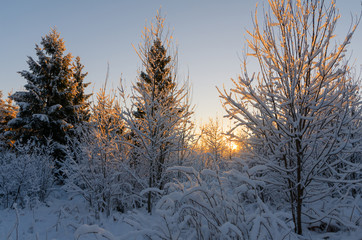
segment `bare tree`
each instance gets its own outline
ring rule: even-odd
[[[282,196],[289,202],[296,233],[302,234],[302,222],[321,222],[329,218],[343,224],[337,213],[339,205],[334,203],[333,207],[326,209],[315,207],[305,208],[318,201],[328,202],[328,198],[348,199],[352,189],[360,187],[361,179],[351,180],[351,174],[361,171],[361,164],[350,161],[350,155],[362,149],[360,136],[361,130],[361,102],[356,84],[352,84],[352,79],[349,74],[350,68],[345,57],[346,49],[356,29],[358,21],[352,25],[343,41],[338,44],[333,41],[336,24],[340,17],[333,1],[328,5],[323,1],[311,0],[268,0],[270,9],[264,18],[264,24],[260,24],[255,11],[254,29],[250,33],[248,44],[250,51],[249,55],[257,59],[260,69],[260,74],[250,76],[247,71],[245,61],[243,67],[243,74],[237,80],[233,80],[234,86],[231,91],[219,90],[228,117],[235,120],[237,127],[244,126],[250,134],[249,139],[249,146],[255,157],[255,161],[268,167],[263,177],[266,185],[263,191]],[[302,219],[302,215],[306,216],[306,220]]]

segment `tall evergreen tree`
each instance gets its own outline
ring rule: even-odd
[[[137,81],[133,86],[132,106],[135,111],[128,109],[124,110],[124,118],[130,130],[132,138],[131,144],[134,152],[133,156],[138,158],[133,163],[137,168],[138,173],[145,181],[144,187],[152,189],[156,188],[162,189],[166,181],[165,173],[165,169],[172,164],[172,159],[177,159],[176,155],[182,148],[179,144],[184,131],[185,122],[189,121],[191,113],[187,98],[187,92],[188,90],[186,86],[178,86],[176,79],[176,54],[172,54],[170,47],[171,37],[163,34],[164,19],[158,14],[156,17],[155,23],[145,30],[143,37],[144,42],[139,49],[138,54],[142,61],[143,68]],[[147,203],[148,212],[151,212],[153,199],[151,192],[148,192]]]
[[[80,63],[80,57],[76,57],[74,64],[73,63],[74,69],[74,80],[76,88],[76,92],[74,97],[73,102],[74,109],[77,114],[75,119],[71,120],[74,124],[84,121],[88,121],[90,117],[89,107],[89,103],[87,101],[91,95],[92,94],[85,94],[84,92],[85,88],[91,83],[84,83],[84,79],[87,75],[89,73],[83,73],[82,71],[84,67],[85,66]]]
[[[175,87],[174,77],[172,74],[173,67],[171,60],[171,56],[168,55],[167,50],[161,41],[160,36],[155,36],[152,46],[147,46],[139,51],[141,52],[145,67],[144,71],[141,71],[138,81],[136,85],[140,90],[144,90],[151,94],[150,96],[152,101],[162,102],[163,107],[171,106],[173,102],[172,98],[172,94],[170,94]],[[131,140],[135,146],[132,155],[132,165],[137,166],[142,159],[137,159],[140,157],[138,149],[140,146],[137,140],[137,134],[133,131],[130,132]],[[146,113],[142,102],[138,104],[134,104],[137,110],[133,112],[134,117],[140,121],[145,118]],[[152,116],[157,109],[156,104],[152,103],[151,110],[151,114]],[[164,163],[165,154],[162,154],[160,157],[159,162]],[[152,44],[149,41],[147,45]],[[167,104],[167,98],[169,101]]]
[[[12,99],[8,98],[5,100],[2,99],[3,95],[1,91],[0,92],[0,150],[6,148],[11,147],[12,143],[11,139],[8,133],[10,132],[11,128],[7,125],[9,121],[16,117],[17,109],[17,107],[13,105]]]
[[[75,63],[72,63],[73,56],[69,53],[65,55],[65,47],[64,42],[59,33],[52,29],[50,33],[41,39],[41,47],[37,45],[35,49],[38,60],[28,57],[29,70],[18,73],[27,80],[25,87],[26,91],[19,91],[10,96],[19,106],[19,112],[16,118],[8,122],[9,126],[17,130],[15,133],[15,139],[21,142],[26,142],[29,140],[34,140],[41,143],[46,142],[46,139],[52,139],[55,145],[53,154],[60,160],[64,154],[64,149],[66,142],[66,136],[69,130],[82,121],[87,120],[87,106],[86,101],[89,96],[84,94],[84,88],[88,84],[84,84],[83,80],[86,75],[81,72],[83,68],[78,57]]]

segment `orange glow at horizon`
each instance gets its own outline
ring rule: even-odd
[[[231,141],[230,146],[231,150],[232,150],[234,151],[238,149],[238,145],[232,142]]]

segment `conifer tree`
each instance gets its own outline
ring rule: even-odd
[[[36,54],[38,59],[28,58],[29,70],[20,71],[19,74],[26,79],[27,83],[25,86],[26,91],[19,91],[10,96],[19,106],[19,112],[16,118],[9,122],[9,126],[17,130],[15,133],[15,140],[25,143],[30,140],[34,140],[41,143],[45,143],[47,139],[52,139],[55,144],[53,155],[60,159],[64,156],[67,132],[77,124],[87,119],[87,106],[86,101],[89,96],[84,94],[84,87],[88,86],[82,82],[86,74],[81,73],[83,68],[78,57],[73,65],[72,60],[73,56],[69,53],[65,55],[65,47],[64,42],[59,33],[52,29],[50,33],[44,37],[42,37],[41,46],[36,45]]]
[[[85,128],[81,128],[83,132],[81,139],[73,138],[70,143],[77,151],[70,151],[64,166],[67,174],[66,188],[81,194],[96,211],[96,217],[99,217],[99,212],[104,212],[109,216],[111,211],[116,208],[124,209],[133,203],[130,195],[129,197],[129,176],[124,169],[127,164],[125,160],[127,157],[127,150],[123,140],[124,121],[121,118],[120,107],[114,94],[106,94],[106,84],[96,95],[96,101],[91,105],[92,113],[89,124]],[[123,200],[123,196],[127,196],[128,203]]]
[[[77,114],[76,115],[77,118],[72,121],[74,124],[84,121],[88,121],[90,117],[89,108],[89,104],[87,101],[91,95],[92,94],[85,94],[84,92],[85,88],[91,83],[84,83],[84,79],[87,75],[89,73],[83,73],[82,71],[84,67],[85,66],[80,63],[80,57],[76,57],[75,62],[73,65],[74,67],[74,80],[76,88],[76,92],[74,97],[73,102],[74,109]]]
[[[204,145],[204,148],[211,157],[211,163],[209,162],[206,166],[210,164],[215,164],[219,166],[222,165],[222,160],[224,157],[227,148],[226,143],[226,141],[223,134],[223,130],[218,118],[217,117],[214,121],[211,117],[208,123],[204,125],[203,124],[202,131],[201,141]]]
[[[92,124],[103,136],[110,138],[118,139],[124,132],[124,122],[120,116],[121,110],[120,106],[114,94],[106,94],[106,87],[100,89],[96,96],[97,98],[97,104],[92,105],[92,111],[93,113],[90,119]]]
[[[178,144],[184,130],[184,123],[189,121],[191,113],[187,98],[187,93],[188,89],[184,86],[178,86],[176,79],[176,54],[173,55],[170,46],[171,37],[163,34],[164,18],[157,14],[154,24],[143,32],[143,37],[144,43],[140,45],[138,54],[142,62],[143,68],[136,82],[133,86],[132,106],[135,111],[129,109],[125,109],[124,114],[124,118],[130,130],[132,138],[131,143],[133,150],[135,159],[132,163],[136,166],[141,177],[145,178],[145,188],[153,189],[157,188],[162,189],[166,181],[165,174],[166,167],[171,165],[172,158],[172,154],[176,153],[182,149]],[[151,192],[148,192],[147,207],[149,212],[151,212],[153,199]]]
[[[11,128],[7,125],[9,121],[16,117],[17,109],[17,107],[13,105],[12,99],[8,98],[5,100],[2,99],[3,95],[1,91],[0,92],[0,150],[4,148],[9,148],[12,144],[12,142],[10,137],[8,133],[10,132]]]

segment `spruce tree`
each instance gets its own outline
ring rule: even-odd
[[[168,54],[159,36],[157,36],[147,54],[146,71],[142,71],[139,78],[139,82],[137,82],[138,88],[143,89],[140,91],[146,91],[149,98],[144,102],[142,101],[137,107],[136,117],[143,118],[147,111],[144,107],[144,103],[151,105],[150,110],[151,118],[157,126],[153,130],[152,137],[156,137],[159,133],[157,131],[162,132],[162,136],[172,135],[173,133],[169,132],[168,126],[166,127],[167,123],[163,123],[156,118],[162,117],[155,113],[158,111],[167,113],[168,109],[170,114],[169,119],[177,117],[178,113],[175,109],[170,109],[176,107],[173,94],[176,85],[174,77],[171,71],[174,66],[172,65],[171,58]],[[161,189],[163,184],[160,182],[164,168],[165,161],[167,153],[170,147],[171,143],[166,141],[160,145],[159,149],[160,153],[156,161],[155,174],[153,181],[158,184]]]
[[[145,30],[143,37],[144,43],[140,45],[139,51],[137,52],[141,59],[143,66],[143,71],[141,71],[136,83],[133,86],[132,107],[135,111],[128,109],[123,110],[123,115],[130,133],[133,160],[131,164],[136,170],[140,176],[144,181],[144,187],[152,189],[157,188],[161,190],[167,181],[165,173],[166,168],[176,163],[177,155],[182,148],[179,144],[183,134],[185,123],[189,121],[191,113],[187,98],[187,87],[182,85],[178,86],[176,77],[177,53],[171,51],[171,37],[163,34],[164,19],[158,14],[153,25]],[[151,212],[154,199],[152,192],[148,192],[147,197],[147,210]]]
[[[9,126],[15,129],[15,140],[24,143],[30,140],[34,140],[40,143],[45,143],[47,139],[51,139],[54,143],[54,150],[53,155],[59,160],[64,156],[65,152],[66,137],[69,130],[75,126],[88,118],[86,99],[90,96],[84,95],[84,88],[87,84],[83,84],[83,80],[86,75],[81,72],[83,68],[78,57],[75,63],[72,62],[73,56],[69,53],[65,55],[65,47],[64,42],[59,33],[52,29],[50,33],[44,37],[42,37],[41,46],[36,45],[36,54],[38,59],[28,58],[29,70],[20,71],[19,74],[26,79],[27,83],[25,86],[26,91],[19,91],[10,96],[19,106],[19,112],[16,118],[9,122]]]
[[[85,121],[89,121],[90,115],[89,108],[89,104],[87,101],[91,95],[92,94],[85,94],[84,92],[85,88],[91,83],[84,83],[84,79],[87,75],[89,73],[83,73],[82,71],[84,67],[85,66],[80,63],[80,57],[76,57],[74,64],[73,63],[74,69],[74,80],[76,88],[76,93],[74,97],[73,102],[74,109],[76,113],[76,118],[70,121],[76,124]]]
[[[156,101],[164,107],[166,108],[172,106],[173,100],[172,92],[175,87],[174,77],[171,71],[174,67],[171,61],[171,56],[168,55],[167,51],[160,38],[162,36],[155,36],[152,46],[148,46],[148,50],[143,53],[145,70],[141,72],[136,84],[138,88],[147,91],[150,95],[152,101]],[[132,165],[137,166],[142,159],[137,159],[140,158],[138,149],[140,146],[137,139],[137,135],[132,130],[130,134],[132,144],[136,146],[131,154],[132,156]],[[133,114],[138,121],[142,121],[145,117],[144,103],[142,102],[135,105],[137,109]],[[152,104],[151,109],[151,114],[152,116],[157,109],[157,104],[150,102],[147,104]],[[164,164],[165,155],[164,152],[157,161]],[[160,168],[158,176],[162,172]]]
[[[5,100],[2,99],[3,95],[1,90],[0,92],[0,151],[7,148],[11,147],[12,143],[10,135],[10,127],[7,125],[9,121],[16,117],[17,109],[17,107],[13,105],[12,99],[8,98]]]

